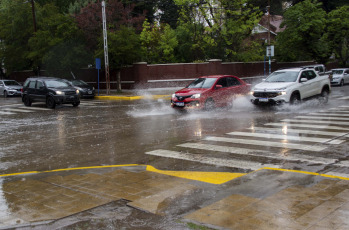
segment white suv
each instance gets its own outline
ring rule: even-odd
[[[284,103],[288,103],[292,104],[297,103],[304,99],[319,95],[320,95],[322,100],[326,102],[328,101],[328,96],[331,90],[330,85],[330,80],[328,75],[324,75],[320,76],[314,69],[304,68],[290,68],[288,69],[278,70],[269,75],[267,79],[260,83],[255,86],[250,93],[251,95],[251,102],[255,104],[271,103],[278,104]]]

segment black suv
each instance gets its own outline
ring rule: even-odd
[[[36,101],[45,102],[48,108],[55,108],[56,104],[71,104],[75,107],[80,104],[79,90],[76,89],[63,80],[58,78],[46,77],[34,77],[32,78],[28,78],[23,85],[23,89],[22,100],[25,106],[31,106],[32,102],[38,102]]]

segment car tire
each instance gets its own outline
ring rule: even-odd
[[[25,95],[23,98],[24,105],[27,106],[31,106],[32,103],[29,97],[30,96]]]
[[[300,104],[301,100],[300,99],[300,95],[297,93],[293,93],[291,96],[290,100],[290,104],[292,105],[296,105]]]
[[[76,102],[72,103],[73,107],[75,107],[79,106],[80,102],[79,100],[78,102]]]
[[[320,96],[320,102],[324,104],[328,103],[329,97],[329,93],[328,89],[323,89]]]
[[[46,102],[46,106],[51,109],[54,109],[56,105],[56,103],[53,97],[52,96],[48,96],[50,97],[47,97]]]
[[[5,99],[6,97],[7,99],[8,95],[7,91],[4,91],[3,93]]]
[[[342,79],[340,83],[340,87],[344,86],[344,80]]]
[[[215,107],[215,103],[213,99],[211,98],[210,98],[205,101],[205,105],[204,106],[205,110],[209,111],[214,109]]]

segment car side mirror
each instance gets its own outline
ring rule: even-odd
[[[301,83],[306,82],[309,80],[306,78],[301,78],[300,81]]]
[[[214,88],[219,89],[223,87],[224,86],[220,85],[216,85],[216,87]]]

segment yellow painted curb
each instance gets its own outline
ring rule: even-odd
[[[134,100],[151,99],[162,99],[169,98],[172,96],[168,95],[145,95],[141,96],[95,96],[95,99],[106,100]]]
[[[246,173],[239,173],[219,172],[213,172],[183,171],[171,171],[159,170],[153,167],[148,165],[146,169],[147,171],[154,172],[166,175],[178,177],[193,180],[200,181],[213,184],[222,184],[242,176],[246,175]]]

